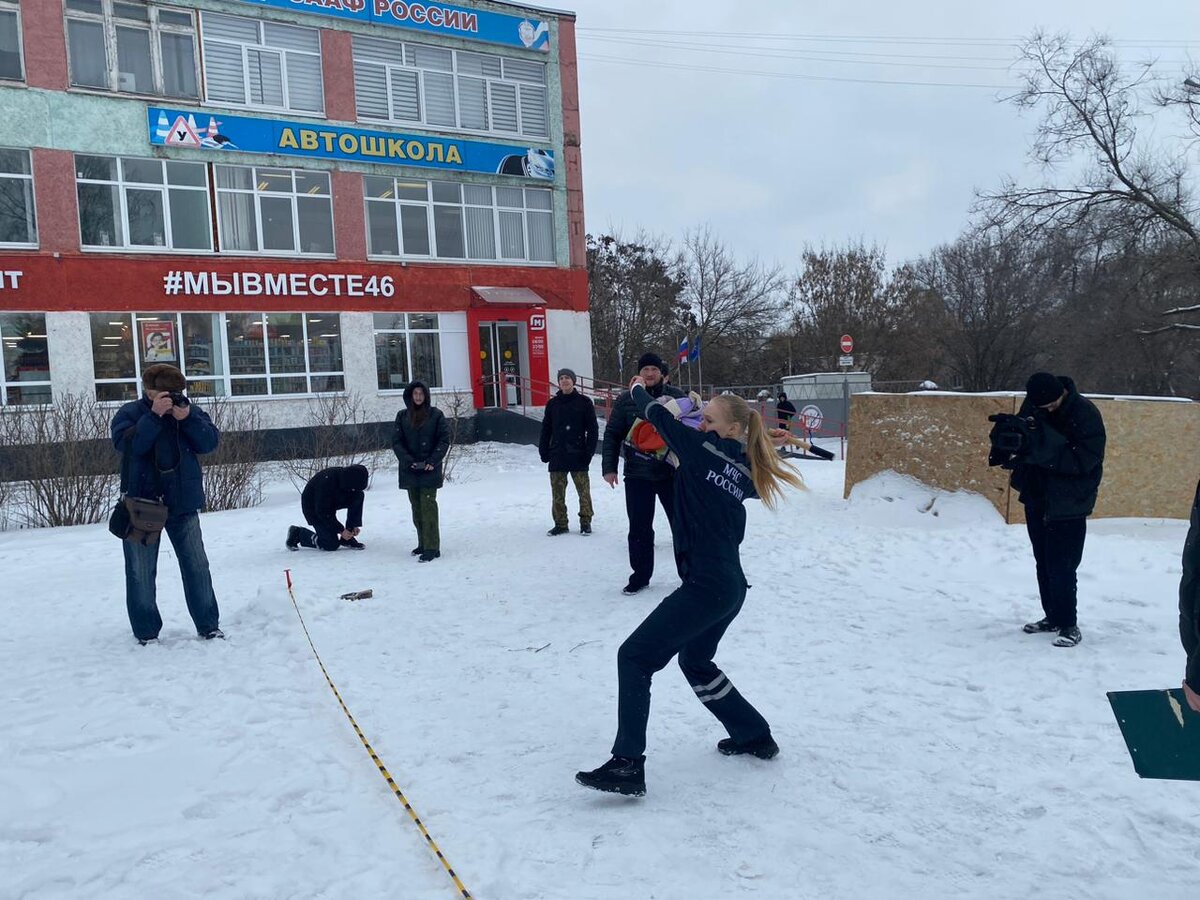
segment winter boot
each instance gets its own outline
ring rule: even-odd
[[[425,550],[420,554],[418,561],[421,563],[426,563],[431,561],[440,557],[440,551],[434,550]]]
[[[156,636],[151,638],[143,639],[138,638],[138,644],[141,646],[146,646],[152,644],[158,644],[159,640]]]
[[[590,522],[582,522],[580,525],[580,535],[588,535],[592,534],[592,530]]]
[[[549,536],[558,536],[569,532],[569,527],[556,525],[546,533]]]
[[[1082,640],[1082,636],[1080,630],[1076,627],[1065,627],[1058,630],[1058,635],[1051,644],[1056,647],[1069,648],[1078,645]]]
[[[622,590],[622,593],[626,595],[633,595],[638,593],[647,587],[648,583],[639,582],[631,579]]]
[[[578,772],[575,777],[578,784],[600,791],[632,796],[645,796],[644,757],[632,758],[613,756],[611,760],[595,770],[587,772]]]
[[[718,752],[728,756],[749,754],[765,760],[774,758],[779,753],[779,747],[769,732],[765,735],[747,742],[739,742],[731,738],[722,739],[717,745]]]
[[[1024,633],[1031,634],[1059,631],[1058,626],[1054,625],[1048,618],[1044,618],[1038,621],[1025,624],[1023,628]]]
[[[419,547],[414,548],[410,551],[411,555],[415,556],[419,556],[425,552],[423,547],[417,546]]]
[[[339,546],[349,549],[358,550],[364,550],[366,546],[353,537],[352,536],[350,539],[339,539]]]
[[[219,627],[218,628],[214,628],[207,632],[202,634],[201,636],[204,640],[223,639],[226,637]]]
[[[312,546],[307,539],[307,530],[297,526],[289,526],[285,544],[287,548],[292,551],[297,551],[301,545],[308,546]]]

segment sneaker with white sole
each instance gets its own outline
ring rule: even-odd
[[[1058,635],[1052,643],[1056,647],[1068,648],[1077,646],[1082,640],[1082,636],[1078,627],[1073,626],[1059,629]]]

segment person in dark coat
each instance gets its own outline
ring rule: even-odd
[[[181,574],[187,607],[199,636],[208,639],[225,637],[219,626],[219,614],[198,516],[205,503],[201,467],[197,457],[217,449],[221,434],[208,415],[183,396],[188,383],[180,370],[168,364],[155,364],[144,368],[142,376],[143,397],[120,407],[111,424],[111,442],[122,455],[122,494],[165,502],[168,512],[165,530],[175,550]],[[134,637],[143,645],[157,639],[163,623],[156,601],[156,578],[160,540],[148,543],[122,542],[124,552],[127,610]]]
[[[357,464],[345,467],[331,467],[318,472],[306,484],[301,496],[302,513],[313,530],[290,525],[285,545],[291,550],[297,550],[301,547],[315,548],[326,551],[335,551],[342,547],[359,550],[366,547],[356,539],[361,530],[364,499],[364,494],[369,482],[369,472],[364,465]],[[342,509],[347,510],[345,526],[337,517],[337,512]]]
[[[449,429],[444,414],[431,404],[428,388],[421,381],[414,381],[406,387],[403,396],[406,407],[397,414],[392,444],[399,463],[399,487],[408,493],[419,545],[411,551],[423,564],[440,557],[439,515],[436,495],[443,482],[443,462],[450,445]]]
[[[628,541],[629,560],[632,573],[622,593],[635,594],[648,586],[654,570],[654,519],[656,498],[662,506],[673,529],[674,504],[673,493],[675,470],[669,463],[639,451],[627,443],[626,438],[640,412],[629,391],[624,391],[615,401],[603,436],[602,469],[604,481],[614,488],[618,483],[618,459],[624,457],[625,499],[629,524]],[[685,396],[683,392],[667,383],[668,367],[656,353],[646,352],[638,360],[639,373],[648,394],[655,399],[664,396],[679,398]]]
[[[579,498],[580,534],[590,534],[593,511],[588,470],[598,442],[598,425],[593,401],[576,389],[576,373],[568,367],[558,371],[559,392],[547,402],[539,442],[540,459],[548,465],[552,490],[552,507],[553,527],[547,534],[555,536],[569,532],[566,494],[568,475],[573,482]]]
[[[997,451],[995,436],[989,463],[1012,469],[1011,482],[1025,508],[1027,528],[1035,559],[1037,579],[1044,617],[1023,627],[1026,633],[1056,632],[1055,647],[1074,647],[1083,639],[1077,623],[1077,569],[1081,561],[1086,537],[1086,520],[1094,508],[1103,473],[1106,433],[1101,414],[1094,404],[1080,394],[1071,378],[1040,372],[1029,377],[1025,398],[1017,416],[996,416],[997,428],[1011,427],[1013,452]]]
[[[1183,688],[1189,706],[1196,712],[1200,712],[1200,486],[1199,484],[1191,512],[1190,525],[1183,552],[1183,572],[1179,592],[1179,626],[1181,639],[1186,655],[1186,668]]]
[[[778,396],[776,408],[776,415],[780,422],[780,427],[785,430],[790,430],[790,421],[796,414],[796,408],[787,397],[786,393],[781,392]]]
[[[720,642],[742,608],[748,586],[739,558],[746,525],[745,501],[757,498],[773,509],[785,486],[804,487],[797,473],[777,457],[775,445],[788,437],[783,429],[766,429],[760,415],[738,396],[720,396],[704,407],[698,432],[677,420],[669,409],[653,400],[637,377],[631,395],[642,417],[654,426],[678,460],[673,539],[684,583],[657,606],[623,643],[618,652],[618,727],[609,761],[595,770],[576,773],[577,783],[596,790],[639,796],[645,793],[644,763],[652,677],[678,655],[678,664],[698,698],[725,728],[730,736],[718,742],[717,749],[726,756],[750,754],[768,760],[779,752],[767,721],[739,692],[713,660]]]

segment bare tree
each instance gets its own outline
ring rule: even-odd
[[[469,393],[456,392],[438,406],[446,414],[449,434],[449,446],[443,461],[443,478],[447,481],[452,481],[464,445],[463,438],[466,420],[474,412],[473,399]]]
[[[203,458],[203,474],[206,509],[214,511],[253,507],[259,505],[263,499],[262,465],[264,444],[261,413],[258,404],[236,402],[226,397],[204,400],[203,407],[222,434],[218,449]]]
[[[329,467],[363,464],[373,471],[383,459],[383,452],[377,431],[373,429],[361,398],[356,393],[343,394],[318,394],[309,401],[304,436],[294,440],[282,465],[294,487],[300,491],[317,472]]]

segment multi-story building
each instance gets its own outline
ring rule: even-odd
[[[44,403],[72,392],[115,402],[136,396],[142,367],[161,360],[181,366],[195,394],[254,399],[269,426],[299,425],[308,397],[329,392],[352,392],[379,422],[394,416],[404,384],[420,378],[437,393],[471,394],[476,409],[499,404],[496,383],[515,375],[505,400],[544,401],[552,372],[562,365],[591,374],[573,14],[507,3],[364,0],[0,0],[0,404]]]

